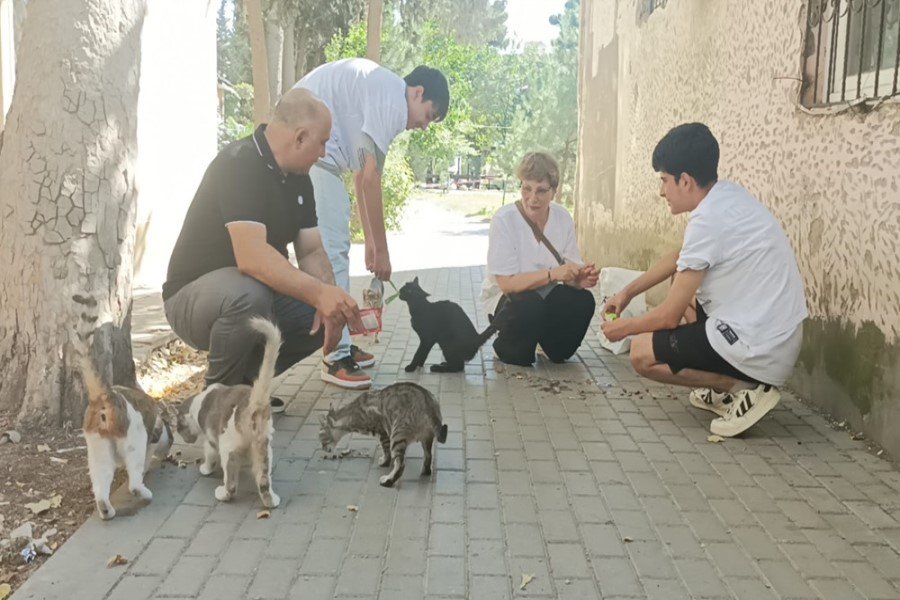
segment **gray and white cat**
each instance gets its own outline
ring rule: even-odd
[[[432,470],[432,449],[435,439],[443,444],[447,437],[447,425],[443,424],[439,403],[430,391],[414,383],[404,382],[391,385],[383,389],[365,392],[349,403],[338,408],[333,407],[321,418],[320,441],[325,452],[331,453],[342,437],[351,432],[362,433],[379,436],[382,448],[381,467],[392,465],[392,471],[380,478],[381,486],[390,487],[400,478],[404,470],[406,447],[413,442],[421,442],[424,450],[424,461],[421,476],[429,476]]]
[[[280,499],[271,486],[272,449],[271,440],[274,431],[270,406],[270,391],[278,353],[282,340],[280,331],[274,323],[262,317],[252,317],[249,325],[266,338],[263,358],[257,378],[252,386],[213,384],[180,406],[177,425],[178,432],[187,443],[193,443],[201,437],[204,445],[204,460],[200,467],[201,474],[210,475],[221,461],[224,477],[223,484],[215,489],[215,497],[221,501],[229,501],[234,497],[241,465],[245,457],[249,454],[260,497],[265,507],[278,507]]]

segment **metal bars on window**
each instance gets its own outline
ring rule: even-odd
[[[898,79],[900,72],[900,0],[809,0],[805,41],[803,103],[812,107],[844,103],[861,99],[886,97],[900,95]]]

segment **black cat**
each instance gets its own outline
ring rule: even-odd
[[[441,348],[445,362],[430,366],[431,372],[458,372],[463,370],[465,362],[473,358],[481,346],[498,330],[499,322],[502,318],[502,312],[496,316],[484,332],[478,333],[471,321],[459,305],[447,300],[432,302],[427,300],[428,294],[419,286],[418,277],[402,286],[399,292],[399,298],[408,304],[412,327],[419,337],[420,343],[411,363],[405,367],[406,372],[411,372],[424,365],[427,355],[436,343]]]

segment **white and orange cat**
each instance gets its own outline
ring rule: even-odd
[[[144,483],[144,476],[154,455],[164,460],[172,443],[172,434],[161,404],[139,389],[117,385],[108,385],[101,379],[90,356],[89,342],[94,331],[84,333],[75,332],[71,342],[75,348],[82,377],[88,396],[88,405],[84,413],[83,428],[87,449],[89,472],[96,504],[100,517],[105,520],[113,518],[116,512],[110,501],[110,490],[117,467],[123,466],[127,472],[129,491],[149,501],[153,495]],[[89,312],[96,312],[96,299],[77,295],[72,298]],[[95,315],[82,314],[82,322],[77,328],[83,330],[97,320]]]

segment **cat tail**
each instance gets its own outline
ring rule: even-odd
[[[446,442],[448,434],[448,427],[446,424],[442,424],[438,430],[436,437],[438,442],[442,444]]]
[[[87,390],[89,403],[101,402],[109,393],[109,389],[103,382],[96,369],[90,354],[90,340],[93,335],[95,324],[97,320],[97,303],[94,298],[76,294],[72,296],[72,300],[83,307],[79,320],[75,325],[73,335],[70,336],[70,340],[77,356],[77,364],[81,372],[83,382]]]
[[[250,319],[250,327],[262,334],[266,339],[263,358],[256,380],[253,384],[250,396],[250,405],[255,408],[269,410],[270,406],[270,390],[275,371],[276,362],[282,341],[281,332],[273,322],[265,318],[257,316]]]

